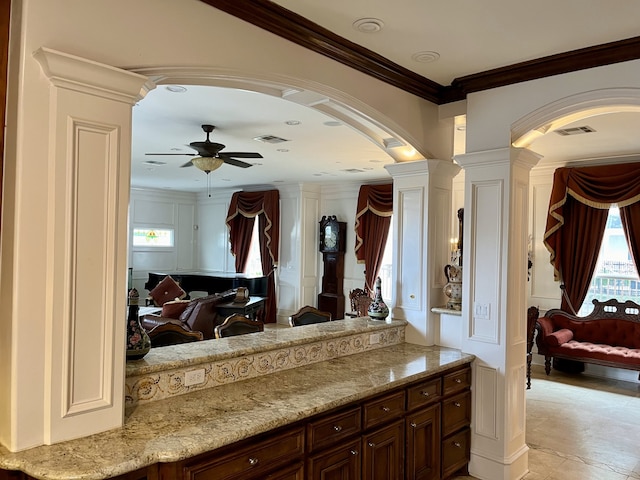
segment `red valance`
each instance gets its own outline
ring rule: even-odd
[[[356,236],[355,253],[358,263],[365,263],[365,256],[363,246],[363,239],[366,237],[364,232],[365,228],[365,222],[363,222],[363,216],[370,215],[375,215],[379,217],[391,217],[393,212],[393,184],[374,185],[363,185],[360,187],[355,220],[355,230]]]
[[[596,209],[608,209],[614,204],[621,208],[640,201],[640,182],[638,178],[640,171],[640,163],[622,164],[597,166],[591,167],[566,167],[557,169],[554,174],[554,180],[544,238],[544,243],[550,253],[550,260],[554,268],[554,276],[557,281],[561,280],[560,267],[560,262],[557,254],[562,241],[561,228],[565,223],[566,215],[565,209],[568,196],[583,204]]]
[[[267,190],[269,191],[245,192],[235,192],[232,197],[226,221],[229,231],[231,247],[231,253],[235,256],[237,253],[237,246],[239,243],[234,226],[234,219],[239,215],[250,218],[254,218],[264,213],[266,222],[262,233],[265,235],[267,249],[274,265],[278,265],[279,235],[279,190]],[[264,271],[265,275],[269,273]]]

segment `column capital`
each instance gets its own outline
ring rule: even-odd
[[[503,148],[476,152],[472,152],[455,156],[454,159],[464,170],[469,170],[475,168],[481,168],[504,165],[514,165],[516,164],[529,170],[533,168],[543,156],[525,148],[507,147]]]
[[[156,86],[146,77],[142,75],[45,47],[41,47],[33,53],[34,58],[40,65],[43,72],[54,86],[126,103],[132,105],[146,96],[147,92]]]
[[[442,175],[452,178],[460,172],[460,167],[451,161],[435,159],[429,159],[417,161],[402,162],[386,165],[385,168],[394,179],[398,177],[408,177],[422,175]]]

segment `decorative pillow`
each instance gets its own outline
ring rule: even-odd
[[[190,303],[190,300],[183,300],[178,299],[171,301],[167,302],[162,305],[162,309],[161,316],[167,318],[178,319]]]
[[[573,332],[568,329],[561,329],[556,331],[545,337],[545,341],[550,345],[555,346],[559,346],[563,344],[568,342],[573,339]]]
[[[149,292],[150,297],[152,298],[156,306],[160,306],[169,301],[176,299],[181,299],[185,297],[186,293],[180,286],[171,276],[167,275],[163,280],[159,282],[157,286]]]

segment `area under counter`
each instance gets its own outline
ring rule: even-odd
[[[7,470],[21,470],[38,479],[60,480],[103,479],[122,474],[159,462],[171,462],[188,458],[333,409],[473,361],[475,357],[456,350],[439,347],[427,347],[403,343],[382,348],[323,361],[250,379],[127,408],[125,423],[123,427],[99,434],[50,446],[43,446],[17,453],[10,453],[0,447],[0,467]]]

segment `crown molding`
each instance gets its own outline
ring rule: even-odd
[[[389,84],[439,105],[462,100],[471,93],[580,70],[632,60],[640,59],[640,36],[536,59],[457,78],[448,86],[444,86],[394,63],[378,54],[337,35],[313,22],[268,0],[253,0],[249,2],[239,2],[235,0],[199,0],[204,3],[295,43],[346,65]]]

